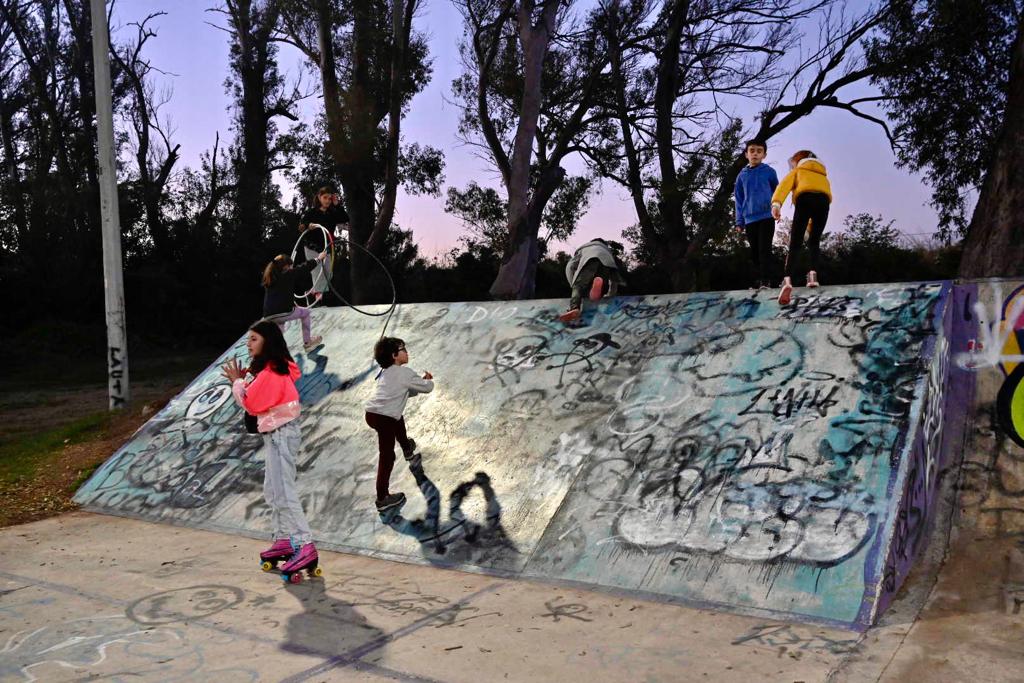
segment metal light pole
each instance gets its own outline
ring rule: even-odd
[[[114,152],[111,83],[109,64],[109,36],[105,0],[91,0],[91,15],[98,146],[98,173],[101,207],[106,321],[108,344],[107,352],[109,409],[125,407],[130,398],[123,286],[121,241]]]

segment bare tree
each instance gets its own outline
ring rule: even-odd
[[[652,25],[644,23],[651,9],[646,2],[611,2],[606,30],[612,55],[613,97],[606,104],[617,120],[621,151],[610,158],[588,153],[600,174],[628,187],[637,213],[639,233],[659,264],[669,270],[675,290],[694,288],[696,262],[703,246],[728,223],[728,211],[736,176],[746,162],[742,154],[722,148],[721,142],[738,134],[737,124],[728,106],[738,98],[763,100],[763,107],[749,136],[768,140],[820,107],[840,108],[880,124],[892,141],[886,122],[860,109],[878,97],[843,98],[843,89],[869,78],[876,71],[864,64],[858,45],[883,17],[885,8],[873,8],[851,19],[834,0],[672,0],[664,3]],[[820,22],[817,47],[802,51],[803,37],[798,31],[816,16]],[[646,29],[652,38],[624,50],[627,38]]]
[[[15,114],[26,105],[23,61],[18,55],[13,45],[12,26],[4,21],[0,26],[0,148],[3,154],[3,163],[5,178],[2,184],[4,203],[11,207],[14,221],[17,248],[24,248],[28,241],[29,223],[20,167],[22,159],[18,149],[15,128]],[[6,247],[12,246],[9,242]]]
[[[57,172],[55,180],[67,198],[77,196],[76,177],[65,140],[73,138],[64,111],[68,94],[58,74],[61,70],[54,61],[62,54],[58,13],[59,7],[55,0],[43,0],[32,11],[14,0],[3,0],[0,4],[0,16],[13,37],[18,50],[20,60],[24,65],[27,85],[32,92],[32,108],[25,113],[30,119],[35,146],[33,150],[34,178],[47,176],[52,164],[56,166]],[[71,217],[76,230],[84,230],[80,212]]]
[[[864,106],[883,101],[882,95],[850,96],[850,86],[867,83],[878,71],[878,66],[866,64],[861,44],[867,36],[880,25],[889,11],[887,2],[871,7],[852,17],[846,16],[841,5],[837,10],[828,2],[818,2],[813,9],[823,8],[826,12],[820,23],[817,47],[809,52],[789,74],[781,85],[773,90],[767,106],[758,117],[758,125],[752,137],[769,140],[790,126],[819,109],[838,109],[875,124],[880,128],[893,148],[897,143],[885,119],[864,110]],[[745,157],[738,152],[711,201],[710,213],[719,215],[726,212],[731,200],[735,179],[746,163]],[[682,282],[691,282],[696,259],[712,233],[713,225],[703,225],[686,247],[680,267]]]
[[[234,77],[229,82],[228,89],[235,99],[235,128],[238,135],[233,154],[236,177],[236,236],[240,245],[257,246],[264,238],[266,213],[272,199],[267,196],[273,171],[290,168],[290,164],[279,162],[280,151],[275,140],[277,132],[274,119],[280,117],[298,122],[295,105],[302,98],[300,81],[288,87],[277,66],[277,44],[273,39],[280,28],[281,4],[280,0],[226,0],[223,6],[215,10],[226,17],[231,41],[230,64]]]
[[[225,196],[237,190],[237,185],[233,183],[223,183],[222,170],[218,165],[220,157],[219,152],[219,132],[215,137],[215,142],[212,150],[209,155],[207,178],[208,182],[205,197],[205,202],[195,218],[196,229],[202,232],[210,231],[213,226],[213,218]]]
[[[608,116],[591,111],[601,89],[606,87],[607,52],[595,27],[600,12],[591,14],[580,27],[568,12],[570,4],[556,0],[458,0],[468,36],[462,48],[465,73],[455,84],[455,93],[464,108],[460,131],[466,141],[483,149],[487,159],[497,168],[507,193],[507,241],[498,275],[489,292],[497,298],[526,298],[533,295],[539,251],[539,230],[555,194],[569,190],[582,202],[587,192],[579,193],[580,183],[566,184],[565,157],[580,151],[577,141],[583,131],[600,126]],[[574,224],[574,209],[570,206],[565,212]]]
[[[166,258],[171,256],[170,236],[161,205],[165,198],[168,181],[179,156],[180,145],[171,143],[168,124],[159,122],[159,110],[169,99],[170,93],[157,94],[151,75],[156,69],[143,54],[146,43],[157,35],[149,26],[150,22],[166,13],[156,12],[148,15],[141,21],[127,24],[135,29],[135,37],[118,48],[111,42],[113,60],[119,71],[118,76],[126,81],[130,95],[127,119],[134,135],[134,140],[138,190],[155,252]]]

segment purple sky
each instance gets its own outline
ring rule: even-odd
[[[908,236],[933,233],[937,214],[927,205],[929,190],[918,176],[896,168],[894,156],[879,126],[844,113],[830,110],[816,112],[772,140],[767,161],[782,175],[787,169],[785,160],[795,149],[812,148],[827,166],[834,194],[829,230],[838,231],[846,214],[868,212],[896,220],[896,226]],[[171,117],[185,165],[197,166],[199,155],[211,147],[217,130],[223,139],[230,137],[230,116],[223,84],[228,75],[226,35],[206,22],[224,25],[224,16],[204,11],[216,1],[127,0],[117,4],[113,27],[140,19],[154,11],[168,12],[154,22],[159,36],[147,45],[153,64],[170,74],[165,80],[174,92],[163,113]],[[427,1],[415,25],[429,36],[434,79],[415,99],[403,124],[403,139],[439,146],[446,154],[445,186],[464,186],[470,179],[501,189],[497,173],[455,138],[459,111],[450,102],[450,83],[461,71],[457,48],[462,32],[460,16],[449,0]],[[411,229],[424,257],[442,253],[454,246],[463,229],[459,221],[443,212],[444,198],[399,196],[396,221],[404,228]],[[636,221],[629,194],[617,184],[605,182],[568,244],[554,246],[569,249],[597,236],[619,239],[622,229]],[[301,60],[296,50],[282,45],[280,61],[283,70],[293,77],[299,72]],[[303,111],[310,117],[322,108],[322,101],[313,97],[304,104]],[[316,80],[306,72],[303,80],[311,86]],[[292,188],[281,188],[288,196]]]

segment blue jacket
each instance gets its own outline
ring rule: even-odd
[[[772,195],[779,183],[776,171],[766,164],[762,163],[755,167],[745,166],[739,173],[735,184],[736,224],[740,226],[772,217],[771,210]]]

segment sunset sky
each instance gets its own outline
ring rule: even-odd
[[[184,165],[197,166],[200,153],[212,147],[215,133],[230,139],[229,101],[223,86],[228,75],[228,35],[209,24],[226,25],[222,15],[205,11],[215,0],[133,0],[117,3],[113,25],[115,40],[128,38],[131,28],[117,28],[157,10],[168,12],[153,23],[158,35],[147,45],[153,64],[168,73],[163,82],[173,89],[173,96],[162,112],[171,118]],[[928,205],[929,190],[918,176],[895,167],[895,158],[880,127],[841,111],[819,111],[772,140],[767,161],[782,176],[787,169],[785,159],[798,148],[813,149],[827,166],[834,195],[829,231],[839,230],[846,214],[867,212],[895,220],[898,228],[909,236],[933,233],[937,215]],[[417,27],[428,35],[434,75],[428,87],[416,97],[402,125],[404,141],[417,141],[441,148],[446,154],[445,186],[463,187],[470,179],[501,189],[497,173],[456,139],[458,109],[450,101],[450,83],[462,71],[457,49],[462,33],[461,17],[449,0],[428,0],[417,19]],[[458,219],[444,213],[442,198],[399,196],[396,220],[405,230],[410,228],[423,256],[434,256],[454,247],[463,229]],[[622,230],[636,221],[628,193],[616,184],[605,182],[568,243],[554,248],[572,248],[596,236],[619,239]],[[280,57],[281,69],[293,78],[301,69],[302,58],[291,46],[282,46]],[[322,100],[314,97],[303,103],[303,115],[310,121],[322,107]],[[737,110],[750,125],[753,109]],[[317,79],[307,72],[303,80],[312,87]],[[294,191],[285,185],[282,189],[288,197]]]

